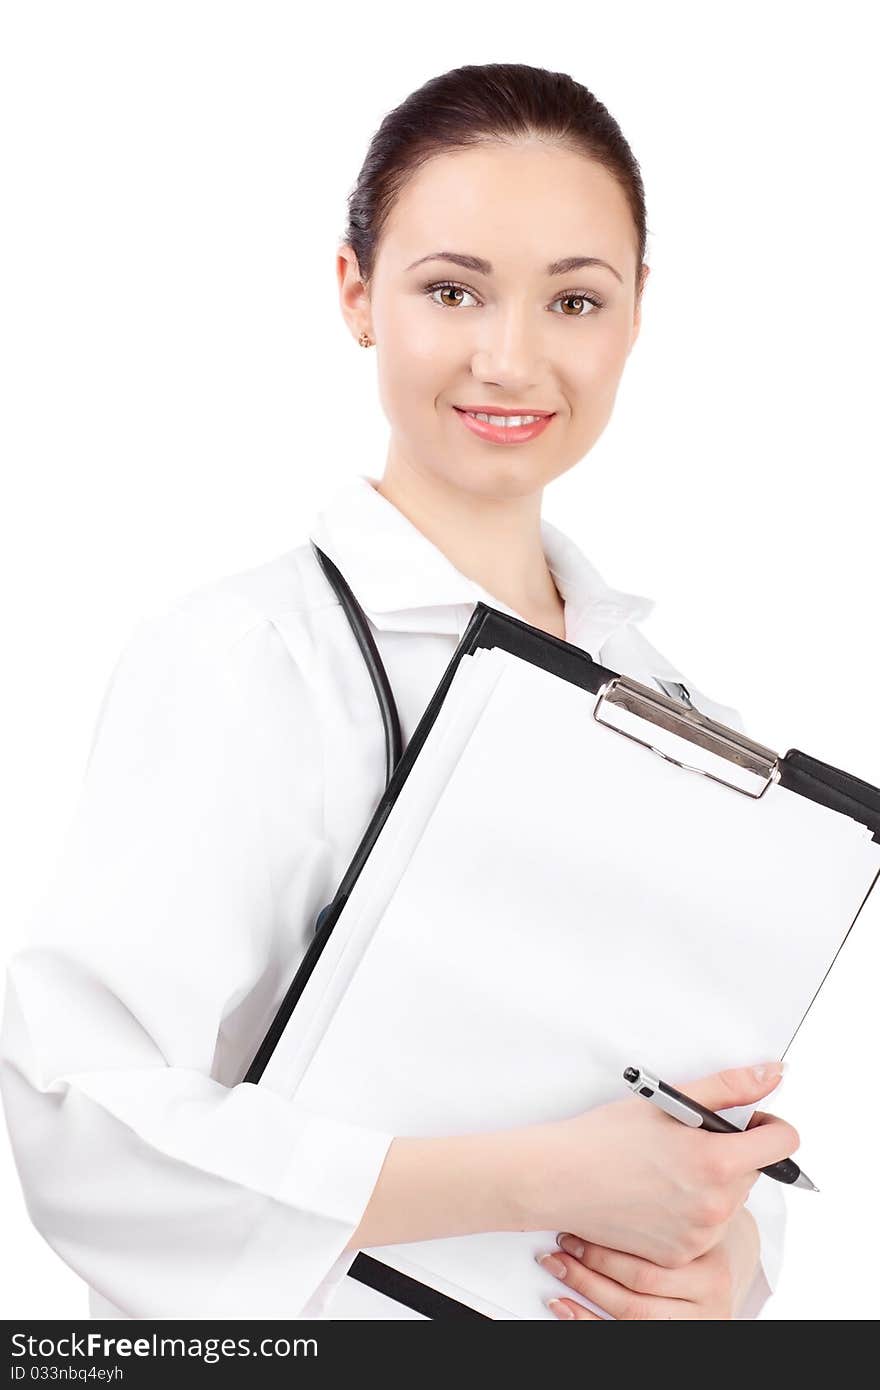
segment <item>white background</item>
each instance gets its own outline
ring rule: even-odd
[[[429,77],[464,63],[518,61],[570,72],[615,114],[641,165],[647,191],[650,265],[642,334],[628,365],[610,426],[589,456],[545,493],[544,514],[576,537],[610,583],[658,600],[644,633],[711,697],[740,708],[750,734],[782,751],[796,746],[880,785],[877,630],[877,97],[868,5],[545,4],[524,17],[508,6],[446,4],[440,17],[378,5],[326,9],[301,30],[293,3],[117,3],[6,3],[0,23],[2,349],[4,485],[0,537],[7,674],[2,687],[3,957],[15,950],[48,877],[76,799],[100,700],[117,655],[137,619],[199,583],[270,558],[306,540],[311,515],[347,473],[382,474],[388,429],[376,396],[375,357],[355,345],[339,313],[334,262],[348,194],[381,116]],[[789,1072],[772,1105],[800,1129],[802,1162],[822,1192],[790,1192],[786,1267],[765,1319],[875,1318],[879,1222],[872,1184],[880,1145],[873,1080],[880,902],[870,903],[788,1055]],[[0,1125],[1,1306],[5,1317],[86,1317],[86,1289],[29,1224],[5,1131]]]

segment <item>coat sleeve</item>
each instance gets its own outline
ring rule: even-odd
[[[341,1122],[236,1078],[243,1075],[307,946],[326,875],[321,740],[306,684],[273,623],[257,614],[234,631],[186,604],[138,624],[122,652],[104,696],[79,798],[52,881],[7,969],[0,1061],[0,1085],[13,1152],[31,1221],[58,1255],[97,1291],[131,1317],[296,1317],[338,1260],[367,1205],[393,1135]],[[279,768],[290,781],[274,798],[287,800],[286,858],[280,859],[260,792]]]

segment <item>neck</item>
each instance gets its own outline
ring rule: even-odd
[[[459,571],[482,586],[487,592],[524,617],[535,614],[561,621],[563,605],[546,561],[541,533],[541,490],[521,497],[497,498],[463,491],[417,471],[388,454],[385,471],[376,489],[438,547]]]

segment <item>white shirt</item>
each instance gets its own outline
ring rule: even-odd
[[[331,1119],[258,1085],[240,1083],[312,938],[315,916],[330,901],[384,789],[385,743],[375,692],[346,618],[307,541],[262,565],[202,585],[135,627],[114,668],[100,709],[79,800],[52,880],[30,924],[26,944],[10,960],[0,1053],[0,1080],[8,1128],[30,1217],[46,1241],[87,1284],[92,1317],[417,1317],[345,1274],[355,1254],[345,1250],[378,1178],[392,1135]],[[477,600],[514,612],[463,574],[361,474],[339,487],[308,533],[341,570],[368,616],[397,700],[404,742],[408,741],[453,654]],[[636,625],[654,607],[651,600],[610,588],[572,540],[542,521],[544,552],[565,606],[566,638],[612,669],[650,684],[656,675],[685,683],[698,709],[742,729],[737,711],[712,701],[652,647]],[[762,1237],[762,1263],[743,1316],[754,1318],[778,1279],[786,1214],[781,1185],[758,1178],[748,1198]]]

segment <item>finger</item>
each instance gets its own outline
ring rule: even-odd
[[[749,1120],[746,1129],[756,1128],[764,1124],[770,1123],[779,1117],[771,1113],[760,1110],[755,1110]]]
[[[556,1275],[561,1281],[618,1319],[629,1320],[671,1319],[690,1320],[698,1316],[697,1306],[688,1300],[647,1295],[632,1290],[583,1264],[569,1255],[562,1253],[553,1258],[565,1266],[565,1275]],[[541,1265],[548,1268],[546,1260]],[[555,1272],[551,1266],[549,1272]]]
[[[583,1262],[586,1266],[636,1292],[653,1296],[699,1302],[711,1291],[711,1271],[707,1260],[701,1255],[680,1266],[669,1268],[641,1258],[598,1245],[586,1243]]]
[[[739,1176],[779,1161],[794,1154],[800,1146],[800,1137],[796,1129],[786,1121],[776,1116],[768,1116],[767,1121],[734,1133],[720,1135],[701,1128],[693,1130],[693,1138],[711,1152],[714,1160],[720,1153],[723,1158],[723,1171],[730,1177]]]
[[[760,1167],[755,1167],[738,1179],[734,1185],[734,1191],[738,1206],[746,1199],[752,1187],[761,1175]],[[781,1118],[773,1113],[755,1109],[742,1133],[755,1131],[764,1126],[776,1123]]]
[[[605,1320],[575,1300],[557,1299],[548,1300],[547,1305],[558,1318],[565,1320]]]
[[[605,1276],[634,1292],[649,1295],[687,1299],[697,1301],[709,1290],[709,1274],[705,1260],[699,1257],[682,1266],[669,1268],[633,1254],[585,1241],[566,1233],[557,1237],[557,1242],[561,1249],[585,1267]]]
[[[683,1083],[674,1082],[675,1087],[707,1108],[717,1111],[755,1103],[763,1098],[779,1085],[783,1073],[779,1062],[750,1067],[730,1068]]]

